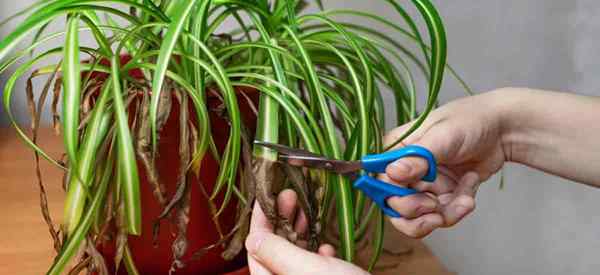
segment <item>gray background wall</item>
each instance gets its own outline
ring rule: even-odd
[[[506,187],[502,192],[498,190],[499,177],[495,177],[483,185],[479,194],[477,211],[462,223],[451,229],[438,231],[425,240],[450,270],[466,275],[488,274],[599,274],[600,262],[597,256],[600,252],[600,217],[599,213],[600,191],[557,178],[521,166],[509,165],[505,169]],[[509,0],[497,1],[465,0],[444,1],[436,0],[437,5],[446,22],[449,42],[449,60],[475,90],[482,92],[505,86],[521,86],[574,92],[591,95],[600,95],[600,55],[597,50],[600,43],[600,2],[592,0]],[[346,7],[372,11],[395,18],[391,9],[378,1],[337,1],[324,1],[328,7]],[[453,79],[447,78],[441,101],[447,101],[463,95]],[[0,1],[0,17],[4,18],[32,0],[22,1]],[[24,117],[26,106],[20,95],[14,103],[20,117]],[[0,29],[0,36],[6,35],[7,28]],[[0,122],[6,123],[6,119],[0,115]],[[6,74],[0,80],[5,82]]]

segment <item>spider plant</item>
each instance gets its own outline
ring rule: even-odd
[[[18,134],[40,156],[65,171],[67,196],[64,203],[64,216],[60,229],[55,229],[50,216],[44,211],[58,254],[47,274],[59,274],[81,249],[85,251],[96,270],[102,271],[102,260],[93,247],[106,233],[106,224],[117,219],[119,236],[141,234],[141,207],[137,160],[145,166],[157,199],[165,208],[165,215],[175,215],[180,229],[187,225],[185,213],[173,213],[173,204],[184,203],[181,197],[164,198],[153,166],[158,142],[173,95],[183,107],[180,113],[182,146],[180,183],[191,173],[200,173],[200,164],[207,153],[220,161],[218,180],[207,198],[213,203],[221,196],[223,203],[215,206],[215,220],[233,200],[239,204],[238,211],[246,216],[255,198],[274,224],[282,228],[291,240],[296,238],[289,224],[276,215],[274,193],[288,185],[300,193],[300,202],[310,221],[309,247],[314,248],[323,237],[329,216],[337,218],[339,256],[348,261],[354,261],[357,242],[369,238],[374,245],[370,269],[374,264],[382,248],[384,216],[360,193],[351,189],[347,178],[318,171],[302,171],[278,165],[276,152],[258,146],[251,148],[251,139],[303,148],[332,158],[352,160],[366,154],[388,150],[381,141],[386,121],[383,93],[390,92],[394,97],[395,124],[399,125],[414,120],[414,124],[396,143],[417,129],[435,106],[446,67],[446,40],[443,22],[430,0],[403,1],[381,0],[398,13],[398,18],[387,19],[378,15],[356,10],[328,10],[317,0],[318,12],[304,12],[307,2],[296,0],[43,0],[2,22],[21,20],[16,28],[0,41],[0,71],[17,67],[4,86],[4,106]],[[58,160],[47,154],[36,142],[41,110],[51,91],[54,127],[62,134],[66,158]],[[217,150],[213,139],[206,100],[210,90],[222,100],[230,131],[225,150]],[[10,109],[14,86],[27,73],[33,136],[29,136],[15,121]],[[250,138],[241,119],[237,95],[242,87],[260,93],[256,134]],[[135,275],[136,269],[126,242],[118,238],[120,259],[130,273]],[[242,219],[232,231],[224,235],[222,242],[242,242],[248,219]],[[340,16],[374,22],[395,32],[388,33],[344,20]],[[426,76],[429,86],[421,91],[413,80],[413,68]],[[66,19],[65,31],[47,33],[47,25]],[[35,95],[31,79],[47,76],[46,85]],[[420,93],[428,94],[423,111],[417,112],[417,98]],[[406,9],[411,2],[420,15],[413,19]],[[79,37],[90,34],[95,42],[86,46]],[[396,40],[400,36],[414,44],[416,51]],[[31,37],[30,44],[18,50],[14,49]],[[141,70],[142,77],[132,77],[131,70]],[[186,249],[174,250],[176,261]],[[44,49],[57,39],[61,46]],[[119,59],[125,54],[132,59],[124,64]],[[426,26],[427,36],[420,32],[418,24]],[[101,82],[89,72],[104,74]],[[374,224],[373,237],[366,235]],[[233,30],[224,24],[235,24]],[[61,100],[63,110],[56,108]]]

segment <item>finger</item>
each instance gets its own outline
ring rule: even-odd
[[[394,143],[402,137],[403,137],[407,130],[411,128],[414,122],[410,122],[395,128],[390,131],[385,135],[383,140],[386,147]],[[420,127],[418,129],[400,143],[399,142],[399,147],[404,146],[403,143],[406,142],[410,142],[418,138],[423,132],[425,127]]]
[[[250,273],[250,274],[255,275],[273,275],[273,273],[271,272],[253,257],[251,255],[247,255],[248,265]]]
[[[298,211],[297,217],[296,218],[294,227],[294,231],[297,232],[300,238],[304,238],[308,230],[308,220],[306,214],[302,211]]]
[[[429,196],[423,193],[419,193],[413,195],[402,197],[395,196],[388,199],[387,204],[405,218],[410,219],[418,217],[422,215],[434,212],[438,207],[438,203],[437,199]]]
[[[252,212],[251,222],[250,229],[250,233],[257,232],[272,232],[273,228],[271,224],[268,220],[261,208],[259,202],[254,202],[254,208]],[[252,257],[249,255],[247,256],[250,273],[254,275],[271,275],[273,274]]]
[[[307,249],[308,247],[308,242],[305,240],[297,240],[294,244],[299,247],[303,249]]]
[[[427,161],[422,158],[414,157],[405,157],[407,158],[402,158],[392,163],[386,167],[386,174],[392,179],[398,182],[405,182],[412,183],[420,181],[424,177],[428,170],[428,165]]]
[[[455,151],[461,147],[463,140],[459,134],[453,135],[448,134],[449,130],[446,128],[451,127],[446,123],[433,125],[417,139],[412,143],[407,143],[421,146],[429,150],[434,156],[438,165],[444,164],[457,153]],[[386,172],[391,178],[399,182],[417,182],[426,174],[429,168],[428,162],[425,159],[417,157],[406,157],[398,160],[387,167]]]
[[[434,230],[442,226],[444,221],[441,215],[437,213],[431,213],[419,217],[415,219],[395,218],[390,219],[391,223],[396,229],[410,237],[417,238],[421,238],[429,234]]]
[[[472,172],[467,172],[461,179],[455,191],[453,192],[457,195],[466,195],[471,197],[475,197],[476,194],[481,183],[481,179],[478,173]]]
[[[319,247],[318,252],[319,255],[327,257],[334,257],[336,252],[335,253],[335,249],[332,245],[326,244],[324,244]]]
[[[439,195],[451,192],[455,189],[457,180],[454,180],[454,178],[447,175],[444,171],[440,169],[438,175],[433,183],[429,182],[419,181],[411,183],[403,182],[399,182],[391,178],[386,174],[379,174],[378,179],[385,182],[395,184],[404,187],[410,187],[422,192],[429,192],[434,194]]]
[[[290,189],[286,189],[281,192],[280,193],[277,198],[277,203],[279,215],[284,218],[292,222],[293,222],[296,216],[297,204],[297,193]]]
[[[250,227],[250,232],[257,231],[262,231],[273,232],[273,227],[268,219],[265,215],[263,211],[258,202],[254,202],[254,208],[252,212],[251,222]]]
[[[453,226],[461,220],[475,209],[475,201],[474,197],[480,182],[478,174],[473,172],[468,172],[462,178],[450,201],[442,207],[442,214],[444,218],[444,227]]]
[[[444,170],[440,169],[435,181],[433,183],[431,182],[420,181],[416,183],[411,185],[411,187],[422,192],[429,192],[438,195],[440,195],[448,193],[452,193],[456,188],[458,180],[453,177],[447,175]]]
[[[326,270],[329,263],[327,259],[317,254],[311,253],[296,246],[284,239],[271,233],[261,232],[257,232],[249,235],[246,241],[246,246],[248,253],[267,269],[275,274],[285,275],[286,274],[312,274],[317,270]]]
[[[409,187],[409,184],[406,182],[397,181],[393,179],[386,173],[382,174],[380,174],[376,177],[380,180],[384,182],[395,184],[402,187]]]

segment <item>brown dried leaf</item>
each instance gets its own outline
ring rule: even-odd
[[[62,184],[62,188],[64,192],[65,191],[68,190],[68,186],[70,178],[70,170],[63,172]],[[65,159],[64,155],[63,154],[63,159]],[[63,164],[64,162],[66,166],[66,164],[64,161]]]
[[[117,249],[114,257],[115,267],[115,273],[119,273],[118,272],[125,250],[126,245],[127,247],[127,235],[126,220],[124,212],[124,202],[125,201],[121,200],[118,206],[116,223],[117,229],[117,235],[115,240]]]
[[[283,170],[288,180],[296,192],[298,197],[298,201],[308,220],[309,227],[308,230],[308,235],[306,238],[308,242],[308,250],[312,251],[316,251],[319,245],[320,223],[318,215],[316,198],[310,187],[309,177],[305,177],[301,169],[287,165],[282,165]]]
[[[187,182],[185,179],[187,171],[187,165],[189,161],[189,144],[184,140],[189,140],[189,136],[187,127],[188,115],[187,95],[185,98],[180,91],[175,91],[174,94],[180,105],[180,140],[179,153],[180,157],[179,174],[177,180],[177,184],[176,191],[172,198],[164,209],[160,216],[158,218],[158,222],[166,217],[171,211],[182,199],[185,193]]]
[[[275,231],[292,242],[296,242],[297,236],[290,221],[286,218],[280,216],[277,210],[276,197],[281,188],[282,180],[280,168],[278,163],[270,160],[259,158],[255,158],[253,161],[253,174],[256,181],[256,198],[260,205],[266,216],[274,227]]]
[[[31,115],[31,126],[33,134],[32,142],[37,145],[38,128],[42,110],[44,104],[51,84],[57,74],[57,69],[48,77],[40,96],[36,110],[36,106],[33,91],[32,79],[35,75],[35,71],[27,81],[27,87],[26,87],[28,103]],[[47,196],[43,182],[39,163],[40,159],[37,151],[34,151],[36,177],[39,190],[40,204],[42,215],[48,227],[49,232],[52,238],[55,251],[59,252],[62,245],[61,239],[54,224],[48,208]]]
[[[217,214],[216,216],[217,210],[217,208],[215,204],[210,198],[206,189],[203,182],[198,178],[198,174],[194,174],[196,177],[196,182],[197,182],[202,195],[207,203],[209,210],[211,214],[211,218],[220,237],[220,238],[224,238],[224,237],[220,223]]]
[[[106,199],[106,204],[103,210],[104,212],[104,221],[102,222],[102,226],[99,231],[94,241],[95,246],[99,246],[103,242],[110,238],[109,236],[106,236],[111,226],[111,222],[115,216],[114,207],[114,197],[113,199],[114,189],[110,187],[107,192]]]
[[[248,105],[251,109],[255,117],[258,117],[258,110],[254,102],[248,95],[245,91],[241,90],[240,91],[239,93],[244,97],[247,102]]]
[[[195,261],[199,259],[204,255],[210,250],[217,247],[224,245],[234,234],[239,231],[242,225],[242,224],[238,223],[230,232],[218,241],[215,243],[201,248],[194,252],[188,261],[189,262]]]
[[[92,100],[94,95],[97,90],[97,88],[93,87],[94,88],[89,88],[96,84],[97,81],[95,79],[91,79],[82,89],[82,91],[85,91],[81,105],[82,116],[86,116],[91,110],[92,104]]]
[[[60,118],[58,110],[58,106],[60,99],[60,94],[62,86],[62,83],[61,78],[57,78],[54,84],[53,92],[53,96],[51,108],[52,112],[53,120],[53,127],[55,131],[56,135],[60,135]]]
[[[26,90],[27,103],[31,118],[31,122],[30,127],[33,129],[37,128],[36,127],[35,122],[35,118],[37,117],[36,113],[36,109],[35,106],[36,106],[33,92],[33,88],[32,77],[31,77],[27,79]]]
[[[209,96],[213,96],[217,98],[220,102],[224,102],[224,100],[222,96],[219,91],[219,88],[215,86],[209,86],[208,85],[207,90]]]
[[[108,275],[109,273],[103,255],[97,250],[95,245],[93,241],[92,241],[90,237],[87,237],[86,240],[86,252],[91,258],[92,259],[91,264],[93,270],[97,272],[98,275]]]
[[[246,127],[242,126],[242,133],[241,137],[242,143],[242,154],[243,168],[241,170],[240,184],[242,193],[245,197],[245,204],[240,200],[237,206],[236,220],[237,220],[234,230],[235,233],[225,250],[221,255],[225,260],[231,260],[240,253],[244,246],[244,242],[248,234],[250,222],[250,214],[252,210],[252,206],[255,199],[256,183],[252,173],[252,147],[250,143],[250,137]]]
[[[138,115],[139,124],[137,128],[136,143],[136,152],[145,169],[148,180],[153,189],[153,194],[155,198],[160,204],[164,208],[166,203],[165,194],[165,187],[159,181],[159,174],[152,157],[151,146],[151,134],[149,108],[150,105],[148,92],[144,91],[142,97]]]
[[[176,270],[184,267],[184,263],[181,260],[183,256],[186,252],[188,247],[187,233],[187,229],[189,222],[190,201],[191,197],[190,188],[188,188],[187,175],[188,171],[187,167],[191,159],[189,144],[190,136],[188,127],[189,113],[188,96],[181,91],[177,90],[175,94],[180,106],[179,121],[180,131],[179,154],[180,162],[179,167],[178,184],[183,190],[182,197],[177,202],[177,211],[175,217],[175,222],[177,230],[177,236],[172,245],[173,261],[169,272],[170,274]]]
[[[137,9],[134,7],[130,7],[129,12],[130,15],[134,17],[137,17]]]
[[[196,155],[201,152],[198,151],[199,147],[199,135],[198,131],[193,123],[190,122],[188,127],[190,128],[191,141],[190,141],[193,152],[192,156],[194,157],[194,161],[192,164],[191,168],[190,168],[195,175],[198,176],[200,172],[202,161],[204,157],[204,155],[198,156]]]
[[[69,271],[68,275],[76,275],[81,273],[84,269],[88,268],[91,262],[92,258],[92,257],[87,256],[82,259]]]
[[[170,273],[185,266],[184,262],[181,260],[186,252],[188,248],[187,229],[189,222],[189,217],[191,194],[190,189],[186,188],[185,194],[178,207],[176,215],[176,220],[177,236],[175,240],[172,245],[173,259],[174,259],[171,268]]]
[[[172,107],[172,94],[170,88],[166,88],[170,90],[163,90],[163,91],[160,95],[158,108],[157,115],[157,128],[159,131],[163,128],[167,121],[170,115]]]

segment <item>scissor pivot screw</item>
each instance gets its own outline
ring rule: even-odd
[[[333,164],[329,162],[326,162],[324,165],[326,168],[331,169],[333,168]]]

